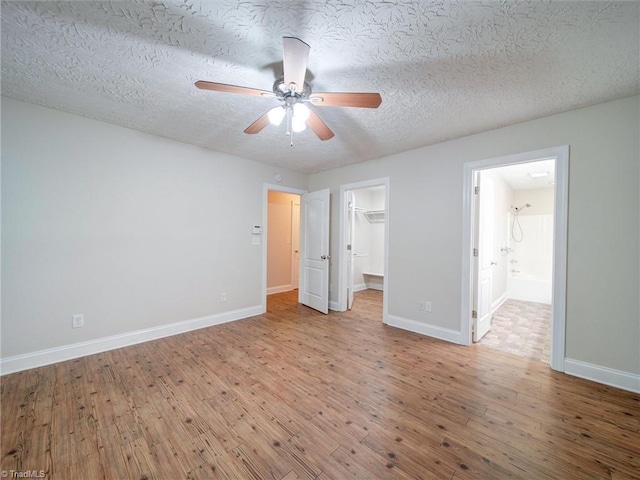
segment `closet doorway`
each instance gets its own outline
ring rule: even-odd
[[[341,237],[339,269],[339,302],[341,311],[351,310],[355,300],[354,293],[365,290],[377,291],[382,298],[383,306],[383,321],[386,316],[388,229],[388,179],[369,181],[341,186],[341,196],[343,203],[341,229]]]

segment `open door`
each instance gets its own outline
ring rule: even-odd
[[[475,175],[474,189],[475,209],[473,264],[474,279],[473,312],[472,316],[473,328],[473,342],[477,342],[491,329],[492,276],[493,260],[492,261],[493,241],[492,235],[493,209],[493,190],[491,181],[483,182],[481,188],[481,172],[477,171]]]
[[[355,223],[355,195],[353,191],[349,191],[347,194],[348,217],[347,240],[347,310],[352,310],[354,299],[354,270],[355,264],[354,259]]]
[[[323,313],[328,314],[329,290],[329,253],[330,189],[305,194],[301,197],[300,220],[300,249],[299,302]]]

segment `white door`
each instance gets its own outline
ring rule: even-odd
[[[474,262],[474,285],[475,289],[473,310],[477,313],[473,319],[473,341],[478,342],[491,328],[492,278],[493,260],[492,256],[493,248],[493,184],[490,178],[483,178],[481,183],[481,172],[476,172],[476,194],[474,195],[476,211],[474,231],[474,243],[477,253],[473,258]]]
[[[300,249],[299,302],[323,313],[328,313],[329,288],[329,221],[330,189],[304,194],[301,198],[300,221]]]
[[[354,300],[354,273],[355,261],[354,252],[355,230],[355,195],[353,191],[349,191],[347,194],[347,208],[348,206],[347,217],[348,222],[347,229],[347,290],[347,309],[351,311]]]

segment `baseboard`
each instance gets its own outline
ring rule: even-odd
[[[508,292],[506,292],[501,296],[497,299],[497,300],[493,302],[491,308],[491,312],[492,314],[496,312],[504,303],[508,298]]]
[[[367,289],[375,290],[379,291],[383,291],[384,289],[383,284],[373,283],[367,283],[366,286]]]
[[[267,295],[286,292],[290,291],[294,289],[293,285],[289,284],[290,285],[284,285],[273,287],[271,287],[267,288]]]
[[[461,332],[445,328],[432,325],[414,320],[391,315],[387,315],[384,323],[388,325],[442,340],[453,343],[462,345],[464,344]]]
[[[567,358],[564,361],[565,373],[571,375],[603,384],[640,394],[640,375],[613,369]]]
[[[366,290],[368,287],[366,283],[361,283],[363,284],[358,284],[353,286],[353,291],[356,292]]]
[[[342,309],[340,309],[339,302],[335,301],[329,301],[328,306],[329,309],[335,311],[345,311]]]
[[[264,313],[265,309],[262,305],[235,310],[194,319],[169,324],[151,328],[58,347],[21,355],[0,359],[0,375],[8,374],[77,358],[119,348],[133,345],[186,332],[246,318]]]

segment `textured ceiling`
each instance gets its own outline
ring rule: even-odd
[[[443,2],[398,0],[286,1],[128,1],[2,2],[2,91],[4,95],[301,172],[311,173],[383,156],[522,121],[639,93],[640,4],[636,2],[451,1]],[[316,106],[316,111],[337,136],[323,143],[308,130],[295,136],[292,148],[281,128],[269,126],[256,136],[242,133],[246,127],[278,102],[273,99],[198,90],[193,85],[198,79],[270,90],[274,80],[282,71],[282,36],[297,36],[311,46],[307,78],[314,91],[348,91],[379,92],[384,100],[378,110]]]

